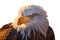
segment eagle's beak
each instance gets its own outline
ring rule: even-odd
[[[12,24],[14,29],[15,27],[15,29],[19,26],[23,24],[25,25],[26,23],[30,21],[31,18],[23,16],[18,17],[20,16],[18,16],[14,21],[15,22],[12,22],[11,26]]]
[[[23,16],[19,18],[17,24],[18,25],[29,22],[30,20],[30,18],[28,17]]]

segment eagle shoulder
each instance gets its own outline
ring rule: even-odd
[[[55,37],[53,29],[49,26],[47,33],[46,40],[55,40]]]
[[[12,30],[12,28],[11,23],[9,23],[7,24],[2,26],[2,28],[0,30],[0,40],[6,40],[7,37]]]

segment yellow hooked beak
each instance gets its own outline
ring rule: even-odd
[[[19,25],[23,23],[26,23],[30,21],[30,18],[28,17],[23,16],[19,18],[18,19],[17,25],[18,24]]]
[[[29,17],[21,16],[20,17],[18,16],[14,21],[12,24],[14,29],[15,27],[15,30],[18,26],[22,26],[24,28],[27,26],[25,24],[30,21],[30,18]]]

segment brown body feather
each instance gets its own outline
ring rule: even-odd
[[[1,30],[0,28],[0,40],[21,40],[21,37],[23,37],[18,35],[20,35],[20,31],[18,34],[16,30],[12,28],[8,23],[7,25],[3,26]],[[41,40],[55,40],[54,32],[53,31],[51,27],[48,28],[46,39],[45,37],[44,39],[44,37],[41,33],[39,37],[39,33],[38,36],[36,36],[35,40],[39,40],[40,39]],[[28,37],[28,40],[34,40],[33,39],[33,33],[32,32],[34,31],[31,31],[31,39]],[[7,29],[4,28],[5,26],[6,28]],[[22,39],[25,40],[25,39],[26,38]],[[38,39],[36,38],[40,38]],[[10,28],[7,28],[8,27]]]

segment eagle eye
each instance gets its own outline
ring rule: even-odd
[[[39,14],[35,13],[31,13],[33,14],[26,16],[32,18],[36,16],[39,16]]]

